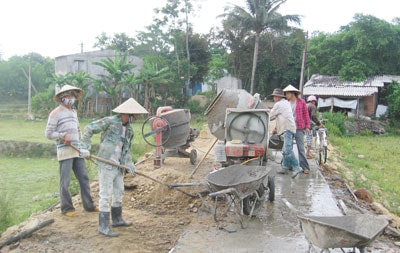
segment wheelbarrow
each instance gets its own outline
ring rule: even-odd
[[[368,214],[359,214],[361,215],[341,216],[297,216],[300,220],[302,230],[305,234],[306,239],[310,242],[309,247],[309,252],[311,252],[312,244],[322,249],[321,252],[330,252],[329,249],[340,248],[344,252],[343,248],[353,248],[353,253],[357,247],[360,253],[366,253],[365,248],[375,239],[379,236],[388,225],[388,221]]]
[[[216,217],[217,213],[218,196],[229,196],[231,202],[235,207],[235,211],[239,218],[242,228],[244,228],[242,216],[247,214],[251,218],[255,210],[257,210],[261,207],[266,195],[266,191],[268,190],[268,200],[272,202],[275,197],[275,188],[274,177],[268,176],[271,170],[265,166],[242,165],[238,164],[222,168],[206,175],[206,183],[181,183],[169,185],[172,187],[191,186],[205,186],[210,193],[207,195],[210,197],[215,198],[214,219],[218,221]],[[267,187],[263,184],[267,176],[268,178]]]

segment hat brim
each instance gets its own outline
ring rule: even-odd
[[[275,96],[284,98],[285,96],[286,95],[274,94],[269,95],[271,96]]]
[[[81,100],[84,94],[84,91],[80,89],[72,89],[70,90],[69,90],[57,93],[53,98],[54,101],[58,103],[62,103],[61,98],[61,96],[60,95],[67,92],[74,91],[75,91],[77,95],[76,94],[76,99],[79,100]]]

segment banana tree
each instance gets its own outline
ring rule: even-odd
[[[98,62],[94,62],[93,64],[103,67],[108,73],[108,75],[99,75],[99,79],[97,79],[97,83],[99,90],[106,92],[111,98],[111,108],[116,107],[121,101],[121,91],[125,84],[123,81],[125,77],[129,75],[135,66],[135,65],[127,61],[127,53],[121,53],[115,50],[114,59],[106,58],[107,59],[102,59]]]

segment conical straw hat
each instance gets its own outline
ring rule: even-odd
[[[81,89],[77,87],[70,85],[66,84],[68,85],[65,85],[57,92],[53,98],[54,101],[60,103],[61,103],[61,97],[60,95],[65,92],[70,91],[76,91],[76,99],[79,100],[83,97],[84,91]]]
[[[112,111],[116,113],[129,114],[148,114],[148,111],[143,107],[135,100],[132,98],[130,98],[114,109]]]
[[[301,93],[298,89],[291,85],[289,85],[282,90],[285,92],[293,92],[301,94],[299,93]]]

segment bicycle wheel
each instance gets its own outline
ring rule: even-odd
[[[323,159],[323,148],[319,147],[318,152],[318,162],[317,160],[319,166],[320,164],[321,166]]]

